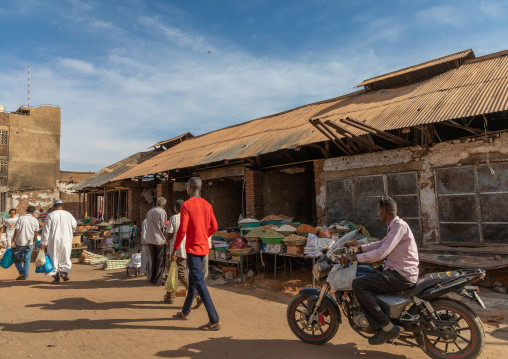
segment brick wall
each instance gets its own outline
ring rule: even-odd
[[[223,178],[203,181],[202,196],[205,199],[212,205],[219,227],[219,228],[237,226],[239,215],[242,214],[242,202],[243,192],[242,194],[243,180],[242,176],[233,178]]]
[[[260,171],[249,170],[245,172],[245,207],[246,217],[249,218],[261,219],[263,216],[264,205],[263,200],[263,173]]]
[[[324,159],[320,159],[313,162],[314,180],[314,190],[316,200],[314,202],[315,209],[315,213],[317,217],[317,221],[318,225],[326,225],[326,193],[325,180],[323,177],[323,168],[325,161]]]
[[[297,221],[311,224],[315,223],[315,201],[314,178],[313,170],[312,166],[298,166],[279,170],[275,170],[263,173],[263,201],[264,207],[263,214],[264,216],[272,214],[275,215],[283,214],[292,217]]]

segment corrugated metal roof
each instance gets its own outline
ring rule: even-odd
[[[355,134],[365,134],[362,130],[337,122],[342,118],[350,117],[368,124],[382,130],[394,129],[508,110],[508,56],[501,56],[467,64],[426,81],[395,89],[367,92],[363,90],[330,100],[304,106],[282,113],[222,129],[200,136],[189,139],[120,175],[115,180],[141,176],[181,168],[192,167],[220,161],[252,157],[274,151],[329,140],[308,122],[310,118],[330,120],[339,124]]]
[[[292,110],[222,129],[189,139],[167,150],[150,160],[117,177],[115,180],[141,176],[148,174],[162,172],[172,169],[191,167],[220,161],[253,157],[283,149],[290,149],[298,146],[328,140],[307,120],[315,114],[341,101],[351,95],[347,95],[333,99],[300,107]]]
[[[340,119],[350,117],[368,124],[382,130],[389,130],[474,116],[508,110],[508,56],[501,56],[481,61],[467,63],[458,68],[421,83],[400,88],[361,93],[343,100],[338,104],[314,116],[323,120],[330,120],[338,124]],[[364,132],[340,123],[341,126],[346,127],[353,133],[360,134]]]
[[[163,146],[167,148],[173,147],[175,145],[189,138],[195,137],[189,132],[186,133],[168,140],[161,141],[148,148],[154,148],[158,146]]]
[[[99,187],[113,180],[118,176],[132,168],[152,158],[162,152],[161,148],[149,151],[140,152],[100,170],[92,176],[76,185],[71,189],[77,191],[86,188],[92,188]]]
[[[364,86],[369,90],[375,90],[398,87],[413,83],[418,82],[434,77],[452,69],[457,68],[467,59],[471,59],[475,58],[474,51],[470,49],[436,59],[416,65],[382,75],[366,80],[354,87]]]

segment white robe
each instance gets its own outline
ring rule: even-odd
[[[57,210],[48,214],[44,223],[42,234],[41,243],[47,247],[47,253],[51,260],[53,265],[53,271],[48,275],[54,275],[59,271],[66,273],[70,271],[72,264],[70,259],[71,257],[73,233],[77,226],[77,223],[73,216],[68,212],[64,210]]]

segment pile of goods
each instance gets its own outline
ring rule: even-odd
[[[273,230],[266,230],[262,236],[262,238],[282,238],[286,237],[284,235]]]
[[[270,225],[266,225],[262,227],[262,230],[266,231],[267,230],[274,230],[278,228],[278,227],[272,224],[268,224]]]
[[[250,247],[247,243],[247,242],[246,238],[242,237],[237,237],[239,238],[236,238],[231,242],[227,248],[229,249],[227,250],[242,249],[250,249]]]
[[[265,232],[262,228],[258,227],[247,233],[245,236],[246,237],[248,241],[257,241],[261,240],[258,238],[263,237],[263,236]]]
[[[94,239],[92,240],[99,239],[100,239],[100,232],[95,231],[91,232],[90,231],[86,234],[89,240],[90,239]]]
[[[275,229],[274,230],[278,232],[295,232],[296,230],[297,229],[293,226],[285,224],[286,225],[282,225],[282,226]]]
[[[97,230],[98,228],[98,227],[94,225],[95,226],[87,225],[78,225],[75,231],[76,232],[86,232],[90,230]]]
[[[287,245],[294,246],[298,246],[305,245],[307,242],[307,238],[303,236],[300,236],[295,234],[291,234],[283,239],[283,242]]]
[[[222,238],[227,239],[232,239],[239,238],[240,236],[240,234],[236,232],[229,232],[231,233],[226,233],[226,234],[222,236]]]
[[[273,221],[282,220],[288,218],[288,216],[284,215],[269,215],[265,217],[260,221]]]
[[[224,238],[224,236],[228,234],[226,231],[219,231],[215,232],[212,236],[213,237],[220,238]]]
[[[317,232],[318,230],[318,229],[312,226],[306,224],[302,224],[295,230],[298,232]]]
[[[237,223],[242,224],[254,223],[258,223],[261,222],[257,220],[252,218],[246,218],[241,220]]]

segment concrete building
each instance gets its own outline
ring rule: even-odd
[[[46,105],[37,107],[20,107],[16,112],[8,112],[0,111],[0,132],[1,136],[0,149],[0,212],[5,212],[13,207],[23,214],[28,205],[33,205],[39,208],[48,209],[54,200],[60,198],[72,203],[79,203],[77,195],[73,195],[66,189],[68,185],[80,182],[90,176],[93,173],[71,172],[60,172],[60,142],[61,112],[59,107]],[[71,203],[69,208],[73,214],[78,215]]]

